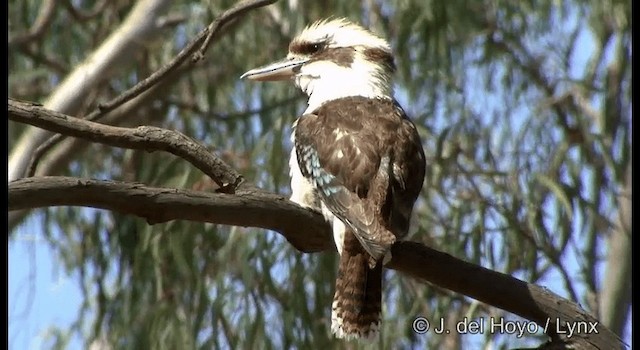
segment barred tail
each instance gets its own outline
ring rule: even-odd
[[[382,281],[382,263],[378,262],[372,270],[369,266],[369,256],[351,230],[346,231],[344,237],[344,245],[340,259],[336,284],[336,290],[332,307],[332,321],[331,330],[338,338],[351,339],[358,339],[363,338],[373,340],[378,336],[381,316]]]

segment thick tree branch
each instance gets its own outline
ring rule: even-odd
[[[326,250],[333,247],[328,225],[324,221],[321,215],[305,209],[281,196],[253,188],[243,188],[234,195],[165,188],[154,188],[142,184],[95,180],[89,180],[67,177],[31,177],[10,182],[10,211],[53,206],[83,206],[110,210],[145,218],[150,224],[154,224],[178,219],[238,226],[266,228],[282,233],[296,249],[305,252],[316,252]],[[286,213],[286,219],[282,218],[282,213]]]
[[[392,259],[388,267],[442,287],[467,296],[517,315],[536,323],[550,336],[554,344],[563,344],[574,349],[623,349],[624,345],[620,338],[575,303],[560,297],[546,288],[531,284],[515,278],[459,259],[416,242],[398,242],[392,248]],[[585,332],[569,336],[569,327],[595,325],[596,332]]]
[[[9,210],[17,210],[53,206],[82,206],[105,209],[143,217],[151,224],[179,219],[230,225],[259,227],[279,232],[297,249],[303,252],[316,252],[331,249],[333,245],[329,226],[320,214],[303,208],[280,196],[257,189],[241,189],[235,195],[150,187],[142,184],[60,177],[34,177],[22,179],[9,183]],[[624,347],[619,338],[573,302],[563,299],[546,289],[459,259],[416,242],[398,242],[392,248],[392,259],[387,267],[497,307],[535,322],[544,328],[555,344],[571,345],[575,349],[607,349]],[[569,335],[569,330],[581,324],[582,333]],[[596,334],[589,325],[595,325]]]
[[[333,245],[329,227],[320,214],[303,208],[277,195],[253,188],[238,189],[234,194],[212,193],[164,188],[154,188],[139,184],[60,177],[37,177],[22,179],[9,183],[9,211],[51,206],[83,206],[105,209],[143,217],[151,224],[179,219],[238,226],[261,227],[279,232],[301,252],[315,252],[330,249]],[[515,314],[539,324],[551,338],[554,345],[560,344],[578,349],[623,347],[621,339],[574,303],[559,297],[546,289],[456,258],[415,242],[398,242],[392,248],[392,258],[388,267]],[[216,158],[203,146],[180,133],[153,127],[124,128],[108,126],[72,117],[45,109],[40,106],[8,99],[9,118],[53,131],[115,146],[148,150],[166,150],[191,162],[210,176],[219,184],[236,187],[241,177],[231,168]],[[573,334],[577,326],[582,327],[580,333]]]
[[[45,109],[41,106],[9,99],[8,104],[9,119],[28,124],[59,133],[113,146],[150,151],[163,150],[183,158],[191,163],[206,174],[220,186],[222,192],[233,192],[243,179],[235,170],[214,155],[203,145],[179,132],[150,126],[142,126],[135,128],[127,128],[110,126],[72,117]]]
[[[151,115],[153,108],[149,106],[149,102],[158,96],[165,95],[176,79],[169,78],[162,81],[140,95],[133,99],[101,118],[104,124],[111,125],[120,125],[129,127],[138,124],[145,124],[139,121],[146,115]],[[61,138],[61,143],[50,152],[39,165],[35,176],[45,176],[48,174],[57,174],[68,162],[72,155],[76,156],[86,151],[88,148],[89,141],[77,138],[69,138],[59,134],[54,134],[52,138]],[[27,210],[10,212],[8,216],[8,230],[11,232],[22,220],[28,213]],[[171,74],[171,77],[175,78],[181,74],[187,74],[191,67],[182,67]]]

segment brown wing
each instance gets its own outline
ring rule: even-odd
[[[395,238],[406,234],[413,205],[422,186],[424,175],[424,156],[417,132],[400,107],[390,100],[349,97],[325,103],[311,114],[302,116],[296,125],[296,149],[299,165],[303,175],[312,181],[326,206],[339,218],[354,230],[358,238],[365,248],[376,260],[382,257]]]

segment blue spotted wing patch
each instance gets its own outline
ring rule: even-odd
[[[380,232],[375,217],[376,211],[365,199],[359,198],[357,194],[346,188],[337,177],[327,171],[321,164],[318,153],[311,145],[297,145],[296,149],[299,166],[303,175],[313,183],[324,203],[333,214],[354,230],[356,236],[366,250],[376,261],[383,257],[387,247],[380,244],[379,237]]]
[[[296,149],[299,166],[303,175],[311,181],[325,203],[332,211],[336,215],[340,217],[345,215],[353,203],[352,193],[348,190],[336,176],[328,172],[321,164],[318,153],[312,145],[297,145]]]

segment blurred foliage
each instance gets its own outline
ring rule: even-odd
[[[382,0],[305,2],[286,0],[255,11],[234,24],[209,50],[205,61],[182,73],[168,88],[130,116],[127,125],[150,124],[178,130],[204,143],[259,187],[287,194],[291,123],[305,107],[305,97],[290,84],[257,84],[237,80],[244,71],[284,56],[289,40],[308,23],[320,18],[344,16],[364,24],[390,40],[397,56],[397,98],[419,126],[428,160],[428,173],[423,192],[415,210],[415,223],[410,238],[475,263],[546,286],[596,314],[607,237],[617,211],[616,197],[624,185],[624,173],[630,161],[631,133],[631,1],[444,1],[404,0],[391,3]],[[44,211],[43,233],[68,273],[76,275],[85,295],[75,326],[68,330],[54,329],[52,347],[64,348],[70,334],[79,333],[88,346],[98,340],[119,349],[358,347],[329,337],[330,312],[337,262],[335,252],[311,255],[298,253],[280,235],[262,230],[187,222],[173,222],[151,226],[138,218],[104,211],[73,208],[52,208]],[[42,102],[66,74],[93,51],[123,20],[134,1],[59,1],[47,31],[9,50],[9,97]],[[492,343],[498,347],[539,344],[544,337],[417,335],[411,329],[412,320],[421,314],[431,320],[503,315],[502,311],[441,289],[387,271],[381,347],[388,348],[467,348]],[[91,144],[72,154],[55,174],[142,182],[157,186],[210,190],[212,183],[188,163],[167,154],[115,149]],[[119,73],[87,93],[83,115],[161,67],[218,14],[235,3],[228,1],[174,1],[168,13],[183,18],[114,69]],[[38,0],[11,0],[8,7],[9,37],[28,32],[44,1]],[[10,122],[8,136],[10,149],[27,128]]]

